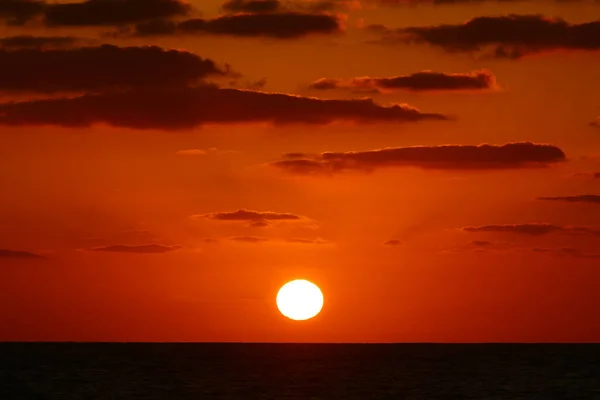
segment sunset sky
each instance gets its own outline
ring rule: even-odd
[[[501,1],[485,0],[90,0],[84,1],[2,0],[0,8],[0,341],[181,341],[378,342],[600,341],[600,14],[600,1],[528,0]],[[326,303],[317,318],[298,323],[280,315],[274,299],[281,284],[296,278],[308,279],[321,287]]]

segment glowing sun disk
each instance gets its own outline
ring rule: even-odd
[[[324,300],[323,295],[318,286],[306,280],[300,279],[288,282],[281,287],[277,295],[276,301],[279,311],[285,316],[293,320],[306,320],[315,317],[322,309]]]

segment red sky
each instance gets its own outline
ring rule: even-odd
[[[91,0],[81,3],[19,0],[0,7],[0,301],[0,341],[258,341],[377,342],[600,341],[600,119],[598,66],[600,53],[600,3],[592,1],[525,0],[512,2],[480,1],[263,1]],[[275,297],[280,285],[299,277],[318,283],[326,298],[322,313],[313,320],[294,323],[276,310]]]

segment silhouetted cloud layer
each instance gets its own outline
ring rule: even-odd
[[[236,13],[240,12],[251,13],[257,13],[272,12],[279,11],[282,7],[282,2],[278,0],[228,0],[223,3],[222,8],[225,11]]]
[[[21,35],[13,36],[0,38],[0,49],[12,50],[23,49],[60,49],[71,48],[77,45],[91,42],[90,40],[69,36],[43,36]]]
[[[101,252],[109,252],[130,253],[153,254],[167,253],[181,249],[181,246],[168,246],[156,244],[149,244],[147,245],[114,245],[102,247],[98,247],[90,250],[92,251]]]
[[[0,125],[20,126],[35,125],[52,125],[68,127],[86,127],[98,124],[139,129],[162,129],[166,130],[189,129],[200,125],[257,122],[267,122],[279,124],[327,124],[335,121],[370,122],[412,122],[426,120],[447,120],[443,114],[425,113],[407,105],[381,106],[370,99],[352,100],[323,100],[315,98],[245,90],[223,89],[210,86],[193,88],[169,88],[158,90],[144,90],[86,95],[72,98],[48,99],[0,104]],[[151,76],[142,72],[141,76]]]
[[[526,142],[522,143],[511,143],[500,146],[483,144],[479,146],[463,145],[423,146],[396,148],[389,148],[369,151],[347,152],[343,153],[329,152],[324,153],[314,158],[303,158],[287,159],[271,163],[271,165],[291,173],[302,174],[328,174],[344,170],[364,170],[368,171],[385,167],[405,167],[409,166],[430,169],[501,169],[542,167],[565,160],[565,155],[561,149],[551,145]]]
[[[233,236],[235,237],[230,237],[230,240],[238,242],[249,243],[260,243],[269,241],[269,238],[264,237],[252,236]]]
[[[278,244],[290,244],[313,245],[321,245],[332,244],[328,241],[320,238],[313,239],[309,238],[298,238],[282,239],[278,238],[274,239],[258,236],[235,236],[228,238],[231,240],[237,242],[253,244],[267,243]]]
[[[300,238],[292,238],[290,239],[286,239],[286,242],[296,244],[320,245],[330,244],[332,243],[328,241],[323,239],[317,238],[318,239]]]
[[[59,4],[47,4],[44,13],[45,23],[51,26],[99,26],[124,25],[159,18],[166,18],[189,15],[191,8],[186,1],[176,0],[88,0],[83,2]]]
[[[572,50],[600,50],[600,21],[577,24],[571,24],[559,18],[550,18],[539,15],[509,15],[507,16],[492,16],[478,17],[461,24],[401,28],[394,30],[381,28],[377,29],[383,33],[383,42],[390,42],[425,43],[442,48],[450,52],[476,52],[491,49],[490,57],[517,59],[529,54],[561,49]]]
[[[44,1],[32,0],[2,0],[0,3],[0,18],[12,25],[22,25],[43,12],[47,5]]]
[[[416,91],[446,91],[469,90],[485,90],[497,88],[496,79],[492,71],[482,70],[469,73],[445,73],[429,71],[424,71],[405,76],[385,77],[359,77],[346,80],[333,78],[322,78],[312,83],[309,87],[313,89],[325,90],[334,89],[368,90],[387,91],[403,90]]]
[[[561,248],[534,248],[531,250],[535,252],[558,256],[564,256],[577,258],[588,259],[600,259],[600,253],[587,253],[582,251],[578,249],[567,247]]]
[[[233,212],[221,212],[211,213],[198,216],[214,220],[227,221],[265,221],[274,220],[278,221],[285,220],[299,220],[303,218],[293,214],[286,213],[266,212],[253,211],[241,209]]]
[[[532,1],[535,0],[365,0],[368,2],[372,2],[387,6],[404,6],[427,5],[438,6],[471,4],[492,3],[512,3]],[[593,2],[598,0],[553,0],[558,3],[570,3]]]
[[[25,251],[18,251],[6,249],[0,249],[0,258],[21,259],[42,259],[46,258],[37,254]]]
[[[180,0],[92,0],[62,3],[48,1],[28,0],[1,0],[0,5],[0,18],[4,19],[11,24],[24,24],[34,19],[38,18],[50,26],[99,26],[124,25],[159,18],[168,18],[187,15],[193,10],[187,2]]]
[[[134,47],[120,47],[112,45],[52,50],[28,49],[12,51],[0,50],[0,63],[2,70],[0,77],[0,90],[9,91],[40,92],[89,91],[112,89],[141,88],[157,86],[184,86],[195,82],[209,75],[227,75],[228,71],[221,69],[211,60],[202,58],[192,53],[181,50],[166,50],[156,46]],[[65,109],[66,115],[71,113]]]
[[[538,200],[551,201],[576,202],[581,203],[600,203],[600,195],[593,195],[585,194],[587,195],[564,196],[539,197]]]
[[[392,240],[388,240],[384,242],[383,241],[383,245],[390,246],[397,246],[402,244],[403,243],[399,240],[395,239],[390,239]]]
[[[574,173],[571,175],[573,178],[577,178],[596,179],[600,179],[600,172],[584,172],[580,173]]]
[[[333,11],[339,9],[360,8],[360,2],[356,0],[269,0],[228,0],[222,5],[222,9],[227,12],[236,13],[269,13],[287,11],[321,12],[328,11]]]
[[[589,235],[600,236],[600,230],[584,226],[561,226],[543,223],[529,223],[527,224],[488,225],[464,227],[462,230],[468,232],[489,232],[508,233],[521,234],[535,236],[544,235],[552,233],[559,233],[581,235]]]
[[[290,39],[302,37],[312,34],[331,34],[341,32],[342,28],[338,17],[329,14],[290,12],[278,12],[280,13],[228,14],[211,19],[204,19],[200,18],[190,19],[180,22],[176,22],[165,20],[157,20],[135,25],[135,35],[140,36],[186,34],[220,35],[242,37],[268,37],[280,39]]]

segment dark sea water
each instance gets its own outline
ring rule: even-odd
[[[26,344],[0,343],[0,400],[27,399],[148,399],[174,400],[183,399],[390,399],[408,400],[425,399],[521,399],[525,400],[584,399],[600,400],[600,345],[583,344],[573,345],[486,344],[482,345],[406,344],[371,345],[297,344]]]

